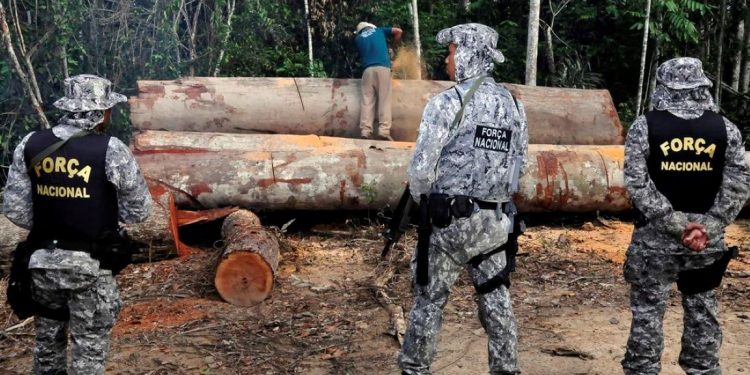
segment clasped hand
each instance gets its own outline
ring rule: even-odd
[[[686,227],[682,235],[682,244],[687,247],[696,252],[700,252],[704,250],[708,241],[708,237],[704,225],[698,223],[690,222]]]

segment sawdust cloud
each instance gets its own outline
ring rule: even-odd
[[[400,46],[396,52],[396,56],[392,63],[392,69],[393,77],[397,79],[420,79],[420,72],[422,79],[426,78],[426,72],[423,66],[420,66],[416,50],[413,46]]]

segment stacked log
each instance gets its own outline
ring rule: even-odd
[[[217,78],[195,77],[171,81],[138,81],[139,95],[129,100],[131,120],[135,129],[206,132],[278,134],[302,134],[354,138],[359,137],[360,91],[360,79],[276,78]],[[623,144],[622,127],[610,95],[608,91],[542,87],[504,84],[523,103],[528,117],[530,143],[543,144],[573,144],[594,145]],[[453,86],[454,82],[443,81],[393,80],[391,136],[398,141],[414,142],[424,107],[430,97]]]

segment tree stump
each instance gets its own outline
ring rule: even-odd
[[[251,212],[246,210],[239,210],[227,216],[222,227],[222,234],[226,247],[218,265],[215,278],[215,287],[224,300],[234,305],[241,306],[251,306],[261,302],[269,296],[273,287],[273,277],[278,267],[279,261],[279,244],[275,234],[262,227],[259,218]]]

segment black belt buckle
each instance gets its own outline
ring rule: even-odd
[[[52,251],[56,249],[57,249],[58,240],[51,240],[49,241],[48,241],[45,247],[48,250]]]

